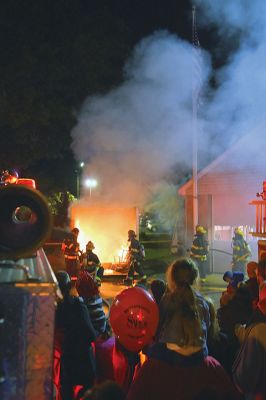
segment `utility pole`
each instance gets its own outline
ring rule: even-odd
[[[201,84],[201,67],[200,46],[198,38],[197,30],[196,17],[196,8],[194,5],[192,8],[192,37],[193,51],[194,55],[193,60],[194,64],[192,82],[193,80],[192,95],[192,170],[193,192],[193,226],[194,230],[198,222],[198,113],[199,99]]]
[[[75,169],[76,177],[76,196],[78,200],[80,197],[80,190],[81,178],[82,170],[85,164],[83,163],[85,162],[80,162],[77,166],[76,171]]]

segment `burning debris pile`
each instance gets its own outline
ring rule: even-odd
[[[84,200],[74,202],[70,210],[71,225],[78,227],[80,231],[79,235],[80,249],[85,251],[87,242],[90,240],[94,243],[96,252],[101,262],[105,268],[105,273],[108,273],[108,269],[122,269],[125,265],[127,258],[128,247],[127,242],[127,233],[130,228],[138,233],[138,224],[139,216],[137,207],[118,207],[102,205],[92,205]]]

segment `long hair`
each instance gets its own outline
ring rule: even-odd
[[[216,341],[219,340],[219,327],[218,322],[216,316],[216,311],[214,305],[214,304],[211,298],[207,296],[206,298],[205,296],[205,300],[208,305],[210,317],[210,325],[208,329],[208,344]]]
[[[198,270],[194,262],[188,258],[180,258],[173,263],[168,269],[167,274],[167,279],[169,290],[168,298],[169,297],[168,309],[169,313],[167,319],[178,318],[178,324],[182,333],[182,340],[180,345],[185,346],[198,346],[201,338],[203,337],[203,333],[200,315],[196,299],[195,293],[192,287],[196,280],[198,275]]]

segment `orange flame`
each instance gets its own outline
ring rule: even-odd
[[[113,264],[124,263],[126,260],[128,250],[127,237],[127,233],[130,228],[138,232],[138,211],[136,207],[129,207],[125,208],[119,207],[96,206],[86,204],[85,201],[74,202],[70,210],[71,225],[78,227],[80,231],[78,241],[79,241],[81,250],[85,251],[87,242],[90,240],[94,243],[96,253],[102,263],[109,263]]]

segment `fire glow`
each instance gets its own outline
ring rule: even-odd
[[[126,260],[128,248],[127,237],[127,233],[130,228],[138,232],[138,211],[136,207],[124,207],[101,206],[89,205],[83,200],[73,203],[70,211],[71,225],[78,227],[80,231],[78,242],[79,240],[81,250],[85,251],[87,242],[90,240],[94,243],[95,248],[95,252],[98,256],[101,262],[107,264],[117,264],[124,263]]]

